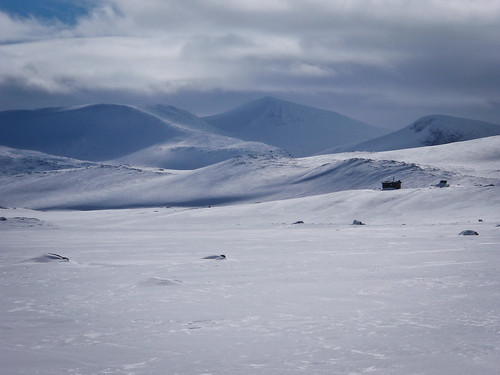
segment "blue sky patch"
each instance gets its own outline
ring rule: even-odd
[[[0,3],[0,10],[12,15],[19,17],[33,17],[38,19],[55,20],[68,24],[75,24],[78,18],[87,15],[95,4],[93,1],[63,0],[2,0]]]

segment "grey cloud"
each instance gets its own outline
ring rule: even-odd
[[[411,116],[446,111],[450,114],[462,115],[473,114],[479,118],[500,123],[499,98],[500,76],[500,45],[496,38],[500,33],[500,3],[488,1],[402,1],[389,0],[371,1],[281,0],[253,1],[191,0],[179,1],[151,0],[138,2],[134,0],[107,0],[73,26],[44,25],[33,20],[8,20],[1,29],[16,43],[0,46],[0,79],[2,91],[15,81],[20,103],[34,101],[36,96],[51,98],[72,98],[75,102],[90,98],[93,102],[113,97],[131,101],[168,100],[191,104],[184,108],[207,113],[212,108],[222,108],[238,100],[254,99],[257,94],[269,94],[331,109],[371,123],[396,126]],[[16,38],[33,42],[19,42]],[[216,98],[223,104],[215,105]]]

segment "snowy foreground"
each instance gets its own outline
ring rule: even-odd
[[[497,186],[472,186],[432,187],[388,191],[368,190],[344,191],[305,198],[210,208],[148,208],[90,211],[34,211],[23,209],[0,209],[1,250],[0,255],[0,369],[2,374],[433,374],[498,374],[500,363],[500,196]],[[476,230],[480,236],[460,236],[461,230]],[[226,254],[227,260],[202,259],[215,254]],[[47,253],[54,253],[70,258],[67,262]],[[366,222],[364,226],[351,225],[354,219]]]

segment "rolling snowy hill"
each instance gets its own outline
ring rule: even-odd
[[[199,118],[185,111],[169,106],[158,106],[150,107],[145,110],[123,105],[102,104],[71,108],[56,108],[28,111],[8,111],[0,112],[0,145],[12,148],[34,150],[54,155],[92,161],[110,161],[167,168],[184,169],[194,169],[240,155],[268,153],[285,153],[280,149],[255,142],[246,142],[218,134],[216,130]]]
[[[256,141],[261,142],[285,149],[294,157],[310,156],[321,153],[325,150],[335,146],[367,140],[388,133],[385,129],[377,128],[341,115],[332,111],[322,110],[270,97],[266,97],[255,101],[250,102],[228,112],[203,118],[208,122],[226,132],[228,135],[248,141]]]
[[[500,184],[498,157],[500,146],[500,136],[465,142],[382,153],[355,153],[324,155],[299,159],[288,158],[277,155],[242,156],[195,170],[162,170],[155,168],[142,168],[120,165],[99,164],[68,169],[20,174],[0,178],[0,206],[7,207],[97,209],[148,206],[198,206],[287,199],[342,191],[379,190],[381,181],[392,177],[403,180],[403,188],[421,189],[434,185],[442,179],[447,179],[455,186],[496,185]],[[461,168],[460,161],[464,159],[468,160]],[[29,171],[31,163],[24,168]],[[15,170],[19,170],[18,162]]]
[[[331,148],[328,152],[371,151],[379,151],[394,150],[418,147],[444,144],[470,140],[485,137],[500,135],[500,125],[474,120],[441,115],[430,115],[422,118],[404,128],[389,134],[370,140],[356,144],[351,145],[347,145]]]

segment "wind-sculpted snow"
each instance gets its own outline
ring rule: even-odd
[[[346,145],[332,148],[328,151],[335,152],[362,151],[379,151],[394,150],[418,147],[438,145],[464,141],[493,136],[500,135],[500,125],[480,121],[440,115],[433,115],[424,117],[402,129],[392,133],[370,140],[358,144]]]

